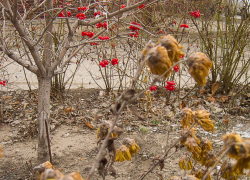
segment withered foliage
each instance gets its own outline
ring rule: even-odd
[[[48,162],[43,163],[36,167],[33,168],[35,169],[33,170],[38,171],[38,176],[37,180],[47,180],[51,179],[56,180],[84,180],[78,171],[74,172],[73,172],[66,175],[62,174],[59,170],[55,169],[52,169],[53,167],[51,163],[47,161]]]
[[[189,108],[184,108],[182,111],[182,118],[180,122],[183,128],[184,129],[191,126],[191,124],[195,123],[194,122],[193,115],[194,117],[193,111]]]
[[[214,126],[213,122],[216,122],[214,121],[209,119],[209,117],[210,113],[208,113],[204,110],[201,110],[193,111],[189,108],[184,108],[182,111],[182,118],[180,123],[182,124],[183,129],[185,129],[189,127],[195,122],[201,126],[204,130],[210,132],[214,132]]]
[[[163,46],[167,49],[168,53],[168,55],[172,63],[176,63],[176,62],[180,61],[180,56],[186,55],[180,50],[183,49],[183,46],[179,45],[179,44],[176,39],[172,36],[170,35],[166,35],[168,36],[162,36],[160,40],[159,39],[159,43],[162,47]]]
[[[161,46],[158,46],[151,48],[147,54],[146,58],[148,59],[147,62],[148,65],[152,73],[152,74],[161,75],[166,71],[172,66],[172,63],[170,59],[169,58],[168,53],[165,47]],[[171,69],[164,77],[165,78],[169,77],[169,76],[172,71]]]
[[[182,56],[185,54],[180,50],[184,48],[177,42],[177,41],[173,36],[169,35],[165,36],[162,36],[156,44],[152,42],[148,42],[144,48],[140,53],[140,59],[144,59],[147,58],[147,63],[152,73],[152,74],[161,75],[166,71],[175,63],[180,61],[180,56]],[[169,71],[169,72],[164,75],[164,79],[165,78],[169,77],[170,73],[174,71],[170,70]]]
[[[234,170],[233,168],[235,165],[235,163],[230,162],[226,162],[221,166],[220,173],[221,171],[221,175],[224,179],[228,179],[237,180],[239,178],[240,174],[239,170],[238,169]]]
[[[210,113],[208,113],[204,110],[198,110],[194,112],[194,116],[195,116],[198,123],[205,131],[210,132],[214,132],[214,128],[215,129],[213,124],[212,123],[216,121],[214,121],[209,119],[209,117]]]
[[[212,62],[204,53],[198,52],[194,52],[196,53],[191,54],[188,58],[187,64],[189,68],[189,72],[191,76],[192,76],[199,86],[203,86],[205,85],[207,81],[206,77],[208,76],[209,72],[209,71],[212,67]]]
[[[129,138],[125,138],[122,143],[124,145],[129,148],[130,154],[132,155],[136,154],[138,150],[141,150],[139,146],[136,144],[134,139]]]
[[[232,171],[237,174],[242,176],[244,169],[250,169],[250,140],[248,139],[243,139],[236,133],[231,133],[223,136],[224,145],[224,149],[228,149],[227,154],[229,157],[237,160],[236,164],[232,167]]]
[[[183,155],[180,160],[179,163],[179,167],[184,170],[191,170],[193,166],[191,159],[192,158],[189,158],[185,155]]]
[[[194,127],[191,128],[192,125],[200,126],[206,131],[210,132],[214,132],[214,128],[213,121],[208,118],[210,114],[203,110],[192,111],[190,108],[184,108],[182,111],[182,118],[180,122],[182,125],[183,130],[182,130],[181,134],[180,143],[184,145],[187,149],[188,151],[192,153],[192,159],[196,162],[208,168],[214,165],[217,160],[218,162],[218,160],[214,153],[211,152],[212,148],[212,142],[210,141],[206,138],[201,137],[195,134],[195,133],[197,129]],[[183,168],[187,170],[191,169],[191,163],[188,168],[188,163],[186,159],[182,157],[179,163],[180,166],[183,170]],[[192,174],[197,178],[201,179],[204,175],[203,171],[197,172],[199,174],[193,173]],[[210,173],[206,180],[211,180]]]
[[[130,161],[131,159],[131,154],[129,150],[129,148],[124,145],[123,145],[118,149],[117,149],[116,153],[116,157],[115,161],[119,162],[126,161],[124,160]]]
[[[122,143],[123,144],[117,151],[116,157],[115,161],[120,162],[127,160],[127,161],[131,160],[132,155],[136,154],[138,150],[141,150],[137,144],[136,144],[134,139],[129,138],[125,138]]]
[[[105,121],[107,120],[103,121],[102,123],[97,130],[97,138],[104,139],[106,136],[107,135],[112,123],[110,122],[112,121]],[[123,129],[119,127],[115,126],[115,127],[111,133],[111,137],[116,137],[120,136],[123,132]]]

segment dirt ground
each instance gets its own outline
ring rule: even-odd
[[[98,151],[96,130],[103,120],[112,120],[114,118],[110,111],[110,106],[115,100],[116,94],[104,95],[97,89],[79,89],[72,90],[61,99],[51,98],[51,133],[50,137],[53,160],[53,165],[60,170],[64,174],[78,170],[85,179],[92,166],[95,158]],[[137,179],[153,165],[153,158],[164,153],[168,138],[168,146],[180,137],[181,127],[180,122],[180,105],[177,99],[178,90],[171,94],[171,98],[166,100],[166,93],[160,90],[153,92],[152,106],[149,109],[148,114],[143,97],[139,98],[137,102],[132,105],[137,108],[138,112],[146,120],[141,120],[132,114],[130,110],[126,108],[120,118],[118,125],[124,127],[124,133],[116,141],[116,147],[120,147],[123,138],[129,137],[134,139],[141,149],[137,154],[133,156],[131,161],[117,162],[113,165],[117,172],[116,178],[109,175],[106,179],[113,179],[122,180]],[[0,126],[0,145],[3,150],[3,156],[0,160],[0,180],[28,180],[32,177],[27,165],[31,162],[33,166],[36,166],[37,148],[37,92],[19,91],[13,92],[1,92],[3,110],[2,119]],[[181,97],[186,97],[181,100],[181,108],[185,106],[192,108],[193,110],[204,109],[211,113],[210,118],[216,121],[215,126],[216,130],[214,134],[206,132],[198,128],[199,135],[206,137],[213,143],[213,151],[217,152],[222,149],[223,143],[221,138],[225,133],[232,132],[237,132],[246,138],[250,138],[249,111],[249,99],[247,94],[233,99],[232,96],[227,96],[217,95],[211,98],[210,90],[200,91],[194,91],[187,89],[181,91]],[[162,172],[158,167],[144,179],[160,179],[158,173],[162,174],[164,179],[168,179],[174,175],[182,177],[189,173],[180,169],[178,164],[181,156],[185,153],[190,154],[185,147],[175,153],[169,158],[165,160],[165,166]],[[96,171],[92,179],[102,179]],[[93,130],[86,126],[85,122],[89,122],[93,127]],[[67,112],[66,108],[71,108],[71,111]],[[229,123],[224,123],[227,118]],[[169,138],[166,137],[169,131]]]

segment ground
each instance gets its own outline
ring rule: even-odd
[[[204,109],[211,113],[210,118],[215,120],[215,133],[207,133],[200,128],[198,130],[199,135],[206,137],[213,143],[213,151],[217,152],[221,150],[223,146],[222,137],[225,133],[232,132],[237,132],[246,138],[250,138],[249,127],[249,100],[247,95],[241,94],[241,96],[224,96],[219,94],[212,97],[209,89],[198,91],[194,91],[190,89],[180,90],[180,96],[184,97],[179,105],[178,96],[178,90],[171,94],[171,99],[166,99],[167,94],[159,88],[156,92],[153,92],[152,104],[149,108],[148,114],[143,97],[138,99],[133,105],[144,119],[139,119],[137,116],[133,115],[129,108],[125,108],[120,118],[118,125],[124,129],[124,133],[116,141],[116,147],[120,146],[123,138],[129,137],[134,139],[141,149],[137,154],[132,157],[132,160],[113,164],[117,172],[116,178],[118,180],[137,179],[153,165],[153,158],[164,153],[167,144],[168,148],[174,141],[180,137],[181,127],[180,122],[180,110],[186,106],[192,108],[193,110]],[[50,136],[53,161],[53,165],[64,174],[78,170],[85,179],[92,166],[98,151],[96,131],[102,120],[112,120],[114,117],[110,111],[110,107],[118,95],[115,93],[106,95],[97,89],[76,89],[64,94],[64,98],[59,100],[52,97],[51,104],[51,132]],[[3,111],[0,129],[0,145],[3,150],[3,156],[0,160],[0,180],[18,180],[31,179],[31,173],[28,167],[31,164],[36,167],[37,145],[37,126],[36,122],[37,100],[37,91],[16,91],[14,92],[2,92],[2,109]],[[158,179],[157,173],[162,174],[164,179],[168,179],[174,175],[183,176],[188,173],[180,169],[178,164],[181,156],[185,153],[189,153],[185,148],[181,148],[169,158],[165,160],[165,166],[162,172],[158,167],[144,179]],[[92,179],[102,179],[96,171]],[[115,178],[109,175],[106,179],[115,179]],[[91,128],[86,125],[86,121],[91,124]],[[169,132],[169,138],[166,137]],[[170,154],[175,151],[173,149]]]

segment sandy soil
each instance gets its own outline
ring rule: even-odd
[[[99,96],[99,89],[77,89],[64,96],[64,102],[57,100],[52,100],[51,115],[51,144],[53,159],[53,165],[63,173],[67,173],[78,170],[85,179],[98,152],[96,130],[102,120],[111,120],[115,117],[109,112],[109,107],[113,101],[113,96]],[[116,142],[116,147],[120,147],[123,138],[129,137],[134,139],[141,149],[137,154],[133,156],[131,161],[113,164],[117,174],[116,179],[120,180],[137,179],[153,165],[152,159],[159,154],[162,155],[165,149],[167,141],[167,133],[171,129],[168,142],[168,145],[172,144],[180,135],[181,127],[179,123],[180,118],[179,113],[179,104],[176,100],[177,93],[173,93],[169,101],[169,105],[166,105],[166,100],[160,89],[153,94],[151,112],[147,114],[143,107],[143,101],[139,100],[137,105],[140,115],[144,116],[147,121],[141,121],[128,110],[126,108],[119,121],[119,125],[123,125],[124,133]],[[36,91],[30,94],[26,91],[20,92],[9,92],[2,97],[6,100],[3,102],[5,115],[0,127],[0,145],[3,150],[3,156],[0,160],[0,180],[30,179],[31,175],[27,167],[26,162],[32,162],[33,166],[36,166],[37,146],[36,101]],[[198,128],[199,135],[209,138],[212,141],[215,153],[223,147],[221,136],[227,132],[237,132],[246,138],[250,138],[249,112],[249,108],[241,107],[227,108],[230,101],[230,99],[223,103],[221,100],[221,95],[217,95],[214,103],[206,99],[210,94],[194,96],[196,92],[192,92],[185,100],[187,105],[193,109],[205,109],[211,113],[211,119],[216,120],[215,125],[216,131],[214,134],[208,133]],[[188,173],[180,169],[178,163],[181,156],[185,153],[190,154],[184,147],[165,160],[165,166],[162,172],[158,167],[144,179],[158,179],[157,173],[161,173],[164,179],[168,179],[174,175],[183,176]],[[65,110],[70,104],[76,109],[66,115]],[[90,122],[94,129],[88,128],[84,122]],[[228,115],[230,120],[228,125],[223,123]],[[103,179],[95,172],[93,179]],[[249,100],[245,97],[244,102],[246,107]],[[30,103],[24,110],[24,102]],[[188,91],[181,91],[182,95],[188,93]],[[114,179],[110,174],[106,179]],[[6,116],[11,112],[13,116]],[[18,99],[20,103],[15,103]],[[198,100],[200,102],[197,107]]]

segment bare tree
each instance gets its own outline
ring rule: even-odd
[[[106,29],[101,30],[90,39],[81,41],[78,45],[74,45],[75,49],[74,51],[70,51],[77,28],[81,26],[92,26],[104,21],[104,20],[113,18],[114,22],[117,22],[117,19],[122,19],[121,15],[124,12],[132,10],[147,2],[147,0],[143,0],[128,7],[111,12],[106,12],[107,15],[96,19],[81,20],[77,18],[67,18],[67,15],[64,19],[67,25],[67,31],[57,49],[53,47],[53,39],[55,33],[53,27],[55,21],[59,14],[65,11],[65,13],[67,8],[78,9],[71,4],[65,4],[60,8],[56,8],[53,4],[53,0],[45,0],[35,5],[28,10],[27,11],[23,5],[23,14],[19,10],[17,0],[3,0],[0,4],[2,16],[4,19],[2,25],[2,35],[0,43],[0,50],[11,59],[35,74],[36,74],[38,81],[38,163],[39,163],[49,160],[48,145],[48,141],[47,141],[45,121],[47,121],[49,126],[50,112],[50,97],[51,81],[52,77],[65,71],[65,67],[74,55],[82,49],[93,40],[106,30]],[[17,36],[21,43],[22,55],[16,53],[17,49],[10,45],[9,41],[13,38],[8,35],[8,31],[10,27],[5,24],[7,23],[12,24]],[[44,29],[35,36],[32,35],[29,30],[31,22],[41,16],[46,18],[39,20],[44,23]],[[92,6],[94,5],[90,3],[88,7]],[[44,8],[42,12],[40,8]],[[30,17],[33,19],[28,19]]]

